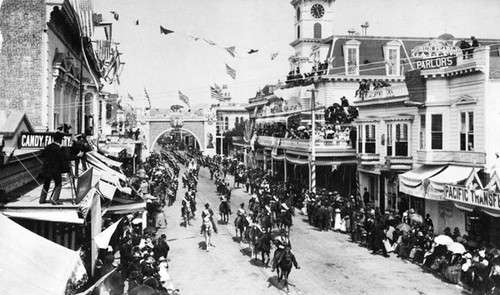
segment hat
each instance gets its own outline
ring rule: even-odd
[[[415,213],[415,211],[412,207],[409,212],[411,214]]]
[[[467,252],[465,253],[464,253],[463,257],[468,259],[472,259],[472,255],[468,252]]]
[[[334,212],[340,212],[342,211],[338,208],[334,210],[336,211]]]
[[[164,234],[162,234],[161,237],[162,239],[166,239],[166,235]]]
[[[63,133],[59,132],[56,132],[53,137],[54,139],[54,141],[60,141],[62,140],[64,136]]]
[[[159,262],[166,261],[165,257],[163,256],[162,255],[159,259]]]
[[[155,261],[155,259],[151,256],[149,256],[146,260],[147,263],[154,263]]]
[[[207,208],[210,206],[209,203],[206,203],[205,206]]]

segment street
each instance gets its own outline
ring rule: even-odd
[[[413,263],[398,258],[393,253],[389,259],[379,255],[373,255],[365,248],[350,242],[348,235],[334,232],[322,232],[309,225],[306,217],[297,210],[291,232],[293,250],[300,266],[299,270],[293,268],[289,277],[289,294],[466,294],[461,287],[447,283]],[[221,219],[218,213],[219,200],[207,169],[201,168],[199,176],[196,217],[187,228],[181,225],[180,202],[185,191],[180,184],[176,203],[171,207],[164,207],[169,223],[165,231],[171,250],[169,254],[170,264],[170,274],[176,287],[180,289],[181,294],[284,294],[283,283],[277,283],[276,272],[271,272],[271,268],[264,268],[260,261],[254,263],[250,258],[250,251],[246,243],[239,244],[234,238],[235,234],[234,225],[235,214],[230,216],[230,223],[226,225],[218,224],[219,233],[213,236],[212,243],[216,246],[206,253],[204,246],[204,238],[200,235],[201,211],[205,203],[209,203],[217,219]],[[240,203],[244,202],[247,210],[249,195],[242,188],[232,190],[231,207],[234,213]],[[228,175],[231,182],[233,177]]]

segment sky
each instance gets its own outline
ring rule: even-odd
[[[178,97],[179,90],[189,97],[192,107],[205,107],[217,101],[210,98],[210,84],[227,85],[235,102],[247,103],[249,98],[254,97],[258,89],[268,84],[274,84],[279,80],[284,81],[290,68],[288,58],[295,53],[289,43],[294,40],[294,20],[295,12],[289,0],[94,0],[94,11],[103,14],[104,19],[113,23],[113,39],[118,42],[122,60],[125,64],[119,85],[113,89],[125,98],[129,92],[135,99],[134,105],[139,106],[146,104],[144,88],[148,91],[153,108],[168,108],[174,104],[183,104]],[[368,35],[379,36],[420,37],[436,37],[444,33],[469,39],[473,34],[477,38],[500,38],[500,31],[497,26],[500,15],[500,0],[338,0],[333,3],[334,30],[332,34],[347,35],[347,30],[353,28],[360,33],[362,23],[369,22]],[[236,70],[236,79],[232,79],[226,73],[225,63]],[[236,57],[232,57],[223,49],[230,46],[236,46]],[[160,25],[175,32],[167,35],[160,34]],[[114,20],[110,10],[119,13],[119,21]],[[203,38],[216,42],[216,46],[209,45]],[[257,53],[251,55],[247,53],[251,49],[259,49]],[[279,53],[273,61],[270,56],[275,51]],[[198,42],[189,36],[199,37]],[[139,19],[139,25],[134,24]]]

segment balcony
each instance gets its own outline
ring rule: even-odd
[[[341,139],[317,139],[315,144],[317,154],[323,154],[324,156],[328,156],[328,154],[336,155],[349,156],[356,156],[356,150],[352,148],[349,140]],[[292,139],[280,138],[269,136],[258,136],[257,142],[261,145],[265,147],[269,147],[273,148],[278,139],[280,140],[279,148],[286,150],[291,150],[309,153],[311,150],[310,139]]]
[[[380,160],[380,155],[375,153],[365,153],[363,154],[358,154],[359,164],[362,165],[375,165],[379,164]]]
[[[386,156],[386,164],[387,168],[394,170],[408,170],[412,169],[413,162],[413,158],[412,157],[404,156]]]
[[[393,86],[380,88],[375,90],[371,90],[367,91],[364,95],[365,96],[361,95],[362,100],[382,99],[400,97],[408,96],[408,90],[406,86],[407,85],[396,85],[398,86]]]
[[[431,151],[417,151],[417,162],[421,164],[440,165],[455,164],[459,165],[476,166],[480,166],[484,167],[486,163],[486,154],[481,152],[459,151],[451,151],[433,150]]]

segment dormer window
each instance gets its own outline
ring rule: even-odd
[[[359,75],[359,49],[361,42],[360,42],[356,40],[349,40],[351,41],[347,41],[344,47],[345,65],[346,71],[346,75]]]
[[[386,72],[386,75],[391,76],[399,76],[400,74],[400,43],[396,41],[391,41],[384,46],[384,52]]]

